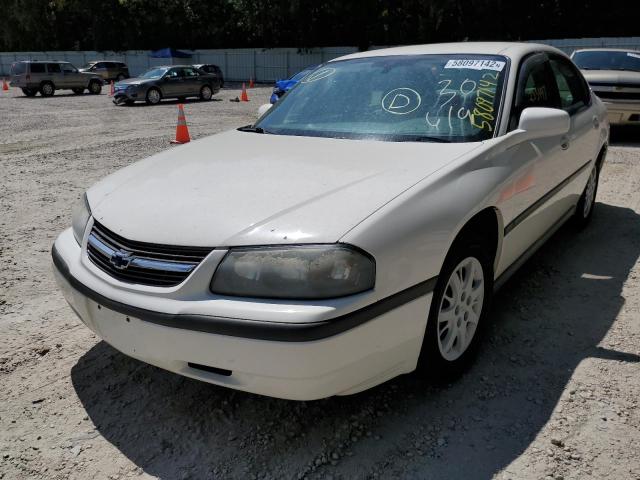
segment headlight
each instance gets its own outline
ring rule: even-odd
[[[370,256],[346,245],[310,245],[308,246],[292,246],[249,248],[238,248],[230,250],[217,268],[211,283],[211,292],[222,295],[265,298],[298,299],[323,299],[340,297],[359,293],[373,288],[375,281],[375,262]]]
[[[79,245],[81,244],[87,224],[91,215],[91,213],[86,194],[86,192],[79,203],[74,210],[72,218],[72,227],[74,236]]]

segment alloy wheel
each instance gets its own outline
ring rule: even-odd
[[[438,314],[437,323],[438,346],[443,359],[453,362],[465,353],[471,343],[476,332],[483,307],[485,283],[483,267],[476,257],[467,257],[458,264],[451,274],[443,294]]]

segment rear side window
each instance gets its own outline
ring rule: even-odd
[[[60,73],[61,71],[61,69],[60,64],[56,63],[50,63],[48,64],[47,65],[47,69],[49,73]]]
[[[41,63],[31,63],[30,68],[31,73],[45,73],[45,64]]]
[[[26,71],[26,64],[24,63],[13,63],[11,69],[11,74],[14,75],[20,75],[25,73]]]
[[[574,113],[589,104],[590,96],[584,81],[576,68],[569,62],[561,57],[553,56],[549,62],[555,78],[561,103],[561,108],[570,113]]]

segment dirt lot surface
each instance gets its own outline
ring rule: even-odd
[[[565,226],[495,298],[489,334],[475,366],[453,386],[435,387],[409,374],[360,395],[309,402],[291,402],[238,392],[184,378],[128,358],[94,336],[74,315],[56,288],[50,266],[50,248],[56,235],[70,224],[70,211],[85,189],[111,171],[166,148],[175,131],[176,101],[156,106],[114,107],[106,95],[58,95],[48,99],[20,97],[16,88],[0,97],[0,478],[95,479],[145,478],[184,479],[233,478],[359,478],[640,479],[640,131],[617,132],[603,171],[593,224],[582,233]],[[250,90],[251,103],[229,103],[240,91],[226,88],[210,103],[188,102],[185,108],[191,133],[196,138],[252,122],[259,105],[266,102],[270,88]]]

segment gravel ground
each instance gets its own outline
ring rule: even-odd
[[[50,265],[50,247],[56,235],[70,224],[70,210],[85,189],[109,172],[168,147],[175,130],[176,101],[156,106],[114,107],[107,96],[58,95],[48,99],[20,97],[16,88],[0,96],[0,478],[96,479],[143,478],[186,479],[231,478],[359,478],[640,479],[640,131],[617,131],[603,171],[593,224],[581,234],[566,226],[513,278],[496,298],[487,339],[475,366],[455,384],[436,388],[409,374],[359,395],[308,402],[290,402],[234,391],[184,378],[128,358],[102,342],[78,321],[55,287]],[[230,103],[240,92],[231,85],[209,103],[187,102],[185,109],[191,134],[195,138],[252,122],[259,105],[267,101],[270,89],[263,86],[250,91],[251,103]]]

